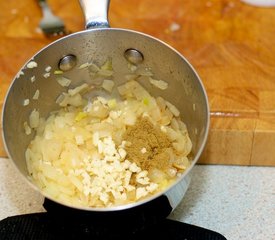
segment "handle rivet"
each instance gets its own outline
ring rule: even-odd
[[[76,56],[71,54],[65,56],[61,59],[60,60],[58,65],[60,70],[65,71],[71,70],[76,64],[77,63]]]
[[[134,49],[130,48],[132,49],[128,49],[124,52],[124,56],[130,63],[135,64],[139,64],[139,63],[143,62],[144,58],[143,54],[139,51],[135,49]]]

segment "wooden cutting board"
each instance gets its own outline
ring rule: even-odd
[[[180,0],[159,0],[155,1],[145,0],[111,0],[109,12],[109,18],[111,26],[137,30],[154,36],[166,42],[178,50],[188,59],[198,72],[206,88],[209,100],[211,112],[211,126],[208,142],[199,163],[250,165],[275,165],[275,39],[275,8],[260,8],[247,5],[237,0],[198,0],[194,1]],[[41,12],[35,0],[26,0],[24,1],[0,1],[0,107],[2,108],[3,100],[11,81],[21,66],[33,55],[39,50],[55,39],[48,39],[39,31],[38,24],[41,17]],[[71,32],[79,31],[84,29],[84,18],[78,0],[71,1],[61,0],[57,1],[49,0],[49,4],[55,13],[62,18]],[[0,147],[0,156],[6,156],[1,142]]]

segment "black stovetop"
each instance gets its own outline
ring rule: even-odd
[[[134,240],[144,238],[178,240],[226,240],[226,238],[219,233],[197,226],[172,220],[166,218],[172,210],[165,197],[162,197],[143,205],[125,210],[109,212],[96,212],[84,211],[66,207],[46,199],[43,205],[47,212],[13,216],[0,221],[0,239],[7,240],[56,240],[64,239],[68,240],[121,239]]]

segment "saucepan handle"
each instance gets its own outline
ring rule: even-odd
[[[110,0],[79,0],[81,7],[85,17],[86,24],[85,28],[87,29],[96,28],[106,28],[110,27],[109,25],[108,18],[108,14],[109,4]]]

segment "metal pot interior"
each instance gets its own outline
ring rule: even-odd
[[[144,60],[139,67],[149,67],[153,73],[155,78],[167,81],[169,85],[168,89],[162,90],[153,87],[148,83],[144,83],[146,89],[154,96],[161,96],[175,105],[181,112],[183,121],[186,123],[193,145],[192,155],[193,157],[193,164],[195,164],[204,146],[208,132],[209,122],[209,111],[206,94],[204,88],[200,79],[188,61],[177,52],[166,44],[154,38],[144,34],[133,31],[113,28],[114,29],[100,29],[88,30],[76,33],[60,39],[46,47],[39,52],[31,59],[38,63],[38,67],[30,69],[25,66],[23,66],[18,75],[12,83],[5,100],[3,111],[3,131],[4,141],[8,155],[22,174],[27,178],[28,174],[25,161],[25,151],[27,147],[34,135],[27,136],[24,131],[23,122],[28,120],[29,115],[34,108],[39,110],[41,116],[46,117],[50,111],[57,110],[59,106],[55,102],[57,98],[64,89],[57,83],[56,78],[52,73],[47,79],[43,76],[48,65],[52,68],[51,72],[58,69],[58,65],[61,58],[69,54],[75,55],[77,60],[77,65],[71,70],[67,72],[63,75],[73,80],[70,87],[74,87],[85,82],[93,84],[88,71],[77,69],[81,64],[92,61],[97,64],[103,64],[109,56],[112,60],[114,72],[114,80],[118,86],[126,81],[124,75],[129,74],[128,63],[124,56],[125,49],[133,48],[138,50],[144,55]],[[37,88],[40,92],[40,96],[37,101],[31,100]],[[30,99],[30,105],[23,106],[24,99]],[[34,83],[30,80],[34,75],[36,79]]]

